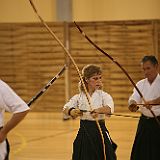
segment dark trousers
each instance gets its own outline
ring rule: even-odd
[[[98,129],[95,121],[81,120],[80,124],[80,128],[79,130],[76,138],[73,145],[73,151],[72,160],[102,160],[104,159],[103,144],[101,136]],[[102,132],[104,140],[105,148],[105,154],[107,160],[117,160],[115,152],[117,145],[108,137],[109,133],[106,127],[105,126],[105,122],[103,121],[99,121],[99,122]]]
[[[7,149],[6,147],[7,153],[7,154],[4,160],[9,160],[10,147],[9,144],[8,140],[6,138],[6,142],[7,146],[6,144]],[[2,128],[3,127],[0,127],[0,131]]]
[[[131,156],[130,160],[159,160],[160,154],[160,128],[155,118],[150,118],[143,115],[140,118],[138,126],[136,135],[133,146],[131,154]],[[156,117],[159,119],[160,121],[160,117]]]

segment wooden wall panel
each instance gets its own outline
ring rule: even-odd
[[[0,23],[0,77],[5,81],[27,102],[59,71],[64,64],[67,58],[59,44],[57,43],[40,23]],[[118,62],[123,66],[135,82],[144,77],[140,67],[140,60],[144,55],[155,54],[160,61],[160,20],[139,20],[137,21],[110,21],[88,22],[80,22],[78,23],[89,37],[100,47],[114,58]],[[65,44],[69,43],[69,50],[81,71],[84,65],[92,63],[99,64],[103,70],[103,76],[104,90],[111,94],[115,103],[116,110],[127,111],[127,104],[128,98],[132,91],[133,87],[125,75],[114,63],[88,43],[86,39],[80,34],[73,23],[64,23],[47,23],[53,30],[57,37]],[[33,106],[33,111],[61,111],[62,108],[65,102],[65,73],[51,87]],[[69,61],[69,74],[70,76],[68,81],[70,84],[70,97],[78,92],[78,83],[79,79],[76,71],[72,63]],[[66,30],[67,30],[69,37],[65,35]]]
[[[157,34],[157,45],[158,55],[157,55],[160,63],[160,21],[156,21],[157,27],[156,36]],[[156,43],[156,42],[155,41],[155,43]],[[159,70],[160,70],[160,69],[159,68]]]
[[[118,62],[122,65],[133,79],[135,83],[142,78],[143,78],[143,74],[141,70],[140,65],[141,58],[145,55],[154,54],[153,34],[154,28],[152,21],[120,21],[116,22],[110,21],[112,22],[83,22],[79,23],[79,24],[87,35],[98,45],[105,51],[109,54]],[[133,87],[130,82],[121,70],[106,57],[104,56],[89,44],[80,34],[78,30],[76,31],[74,25],[71,25],[70,33],[71,37],[71,48],[72,54],[77,60],[77,62],[81,69],[83,65],[89,63],[93,63],[100,64],[102,67],[104,72],[104,76],[103,80],[104,84],[104,90],[108,91],[112,96],[115,102],[115,106],[117,110],[127,110],[127,106],[128,98],[132,91]],[[76,92],[74,84],[72,86],[72,94]],[[74,70],[71,70],[71,76],[76,74]],[[75,75],[70,77],[74,77],[75,82]],[[77,79],[76,85],[78,82],[78,77]],[[79,55],[81,58],[78,59]]]
[[[50,80],[57,74],[64,64],[64,55],[63,51],[56,41],[52,37],[40,23],[26,23],[18,24],[0,24],[0,35],[2,35],[0,41],[2,45],[0,54],[1,66],[0,70],[1,78],[5,81],[10,84],[13,89],[27,102]],[[64,75],[58,79],[55,83],[55,85],[51,86],[47,93],[42,96],[34,105],[33,110],[43,111],[58,110],[56,109],[62,110],[62,103],[64,103],[64,99],[58,97],[64,97]],[[53,23],[49,23],[50,26],[62,42],[64,41],[63,36],[63,24]]]

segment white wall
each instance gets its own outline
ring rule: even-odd
[[[80,21],[85,21],[112,20],[117,20],[150,19],[160,19],[160,0],[73,0],[72,3],[73,9],[72,14],[73,12],[73,20]],[[0,22],[32,22],[39,21],[35,15],[29,3],[29,0],[0,0]],[[56,21],[56,0],[33,0],[41,16],[47,21]]]
[[[0,22],[35,22],[40,20],[38,19],[33,11],[29,2],[29,0],[0,0]],[[51,21],[55,20],[56,15],[54,14],[56,13],[55,8],[55,0],[33,0],[41,16],[47,21]]]
[[[89,21],[98,20],[123,20],[142,19],[160,19],[160,0],[73,0],[73,20],[82,21],[86,21],[91,20]]]

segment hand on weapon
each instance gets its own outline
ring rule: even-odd
[[[128,107],[131,112],[136,112],[139,108],[136,102],[137,101],[131,100],[129,106],[130,107]]]
[[[82,113],[79,109],[73,108],[69,110],[69,114],[73,119],[77,118],[77,117],[82,115]]]
[[[145,107],[148,109],[151,109],[153,105],[152,102],[153,101],[146,101],[144,105],[142,106]]]
[[[93,118],[97,118],[97,117],[99,113],[97,109],[93,109],[95,110],[91,111],[91,115]]]

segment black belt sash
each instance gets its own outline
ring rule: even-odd
[[[154,117],[148,117],[142,114],[142,116],[141,114],[142,119],[150,120],[154,120],[156,118]],[[157,116],[157,119],[160,120],[160,116]]]

